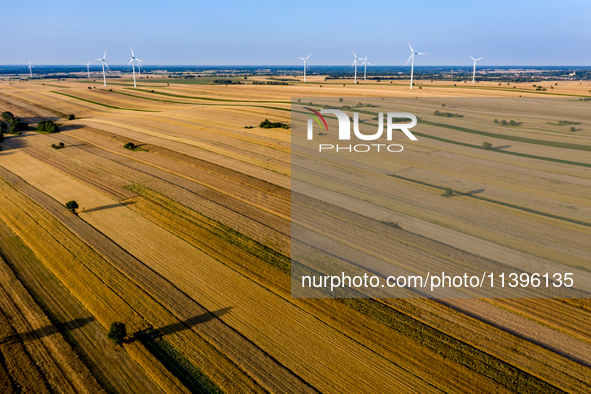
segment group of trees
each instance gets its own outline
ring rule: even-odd
[[[451,118],[449,117],[461,117],[463,116],[457,113],[445,112],[441,112],[438,110],[437,109],[434,113],[435,116],[439,116]]]
[[[45,120],[47,121],[42,121],[38,123],[37,130],[38,132],[45,133],[55,133],[59,132],[59,128],[57,124],[50,120]]]
[[[273,128],[278,128],[289,129],[289,126],[281,122],[271,122],[267,119],[264,120],[264,121],[260,123],[259,127],[262,128],[268,129]]]
[[[513,126],[519,126],[519,124],[517,121],[513,120],[508,121],[504,120],[499,121],[498,119],[494,119],[494,123],[497,124]]]
[[[2,119],[8,122],[9,126],[6,126],[3,122],[2,130],[8,130],[8,134],[19,135],[21,131],[28,130],[28,124],[12,114],[11,112],[6,111],[1,114]]]

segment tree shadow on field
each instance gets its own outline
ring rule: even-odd
[[[123,202],[112,204],[107,205],[93,208],[82,210],[79,212],[83,212],[87,213],[90,212],[94,212],[117,207],[130,205],[136,203],[133,201],[126,201],[128,202]]]
[[[499,145],[501,146],[493,147],[492,149],[498,150],[507,149],[505,148],[509,148],[512,146],[508,145]]]
[[[0,343],[7,342],[19,339],[23,342],[49,336],[58,333],[72,331],[92,322],[95,321],[95,317],[88,317],[86,318],[80,318],[70,321],[61,323],[57,323],[50,326],[46,326],[35,330],[20,334],[14,334],[0,339]]]
[[[193,317],[181,322],[172,324],[155,329],[153,335],[159,337],[179,332],[190,329],[194,326],[205,323],[220,317],[230,312],[234,307],[227,307],[215,311],[207,312],[197,316]],[[131,342],[137,340],[137,337],[135,337],[128,342]]]
[[[464,193],[466,195],[472,195],[481,193],[485,191],[485,189],[478,189],[474,190]]]
[[[60,132],[63,131],[67,131],[80,129],[86,126],[75,124],[69,124],[71,125],[66,125],[60,126]]]

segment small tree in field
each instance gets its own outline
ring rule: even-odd
[[[574,127],[570,127],[570,131],[572,132],[576,132],[576,128],[573,126]]]
[[[110,326],[110,328],[108,334],[108,338],[112,340],[114,344],[118,346],[122,344],[127,334],[126,327],[124,323],[118,322],[113,322]]]
[[[72,200],[73,201],[68,201],[65,205],[67,209],[71,211],[71,212],[75,214],[77,209],[79,208],[79,206],[77,202]]]
[[[442,196],[447,197],[449,197],[453,195],[453,190],[450,188],[448,187],[444,189],[444,194],[443,192]]]
[[[492,149],[492,144],[488,142],[483,142],[482,147],[483,145],[483,149],[488,150]]]

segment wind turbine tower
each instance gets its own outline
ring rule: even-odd
[[[415,55],[426,55],[429,53],[419,53],[415,52],[409,42],[407,41],[411,51],[411,55],[407,61],[405,65],[406,66],[410,60],[411,62],[411,75],[410,88],[411,90],[413,86],[414,66],[414,59]]]
[[[362,58],[358,58],[353,50],[352,51],[355,59],[353,64],[352,67],[355,67],[355,76],[354,81],[355,85],[357,82],[357,78],[356,80],[357,74],[357,61],[360,60],[365,60]]]
[[[90,78],[90,76],[89,67],[91,63],[89,62],[90,63],[85,63],[85,64],[87,67],[87,74],[89,80]]]
[[[134,53],[132,48],[130,44],[131,54],[131,58],[129,63],[127,65],[132,64],[133,73],[134,83],[134,88],[136,88],[136,84],[135,69],[135,61],[141,61],[135,57],[134,54]]]
[[[481,57],[477,59],[476,59],[469,55],[470,58],[474,61],[473,70],[473,79],[472,83],[475,83],[475,74],[476,62],[484,58],[485,57]]]
[[[102,68],[103,72],[104,84],[105,88],[107,86],[106,83],[105,67],[106,65],[108,70],[109,69],[108,65],[105,60],[107,51],[105,51],[105,53],[102,59],[95,59],[102,62]]]
[[[307,65],[307,61],[311,55],[311,53],[308,57],[304,58],[298,57],[298,59],[300,59],[304,61],[304,82],[306,82],[306,71],[308,67]]]
[[[367,55],[366,55],[362,64],[363,66],[364,64],[364,82],[366,79],[366,75],[367,65],[373,65],[367,61]]]
[[[30,76],[32,79],[32,68],[34,68],[34,65],[33,67],[31,63],[29,60],[29,65],[28,67],[30,71]]]

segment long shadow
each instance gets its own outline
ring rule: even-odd
[[[60,131],[67,131],[80,129],[84,127],[83,125],[73,124],[69,125],[65,125],[60,127]]]
[[[107,205],[93,208],[84,210],[79,212],[86,212],[86,213],[90,212],[94,212],[107,209],[130,205],[136,203],[133,201],[126,201],[128,202],[123,202],[112,204]]]
[[[505,148],[509,148],[512,146],[510,145],[499,145],[501,146],[493,147],[492,149],[498,150],[507,149]]]
[[[472,195],[484,192],[486,190],[484,189],[478,189],[474,190],[464,193],[466,195]]]
[[[220,317],[230,312],[233,307],[227,307],[214,311],[208,312],[198,316],[193,317],[184,321],[177,323],[168,325],[157,329],[157,332],[162,336],[182,331],[188,329],[192,327],[212,320]]]
[[[35,330],[20,334],[16,334],[10,335],[0,340],[0,343],[20,339],[22,342],[41,338],[62,332],[72,331],[92,322],[95,321],[94,317],[89,317],[85,318],[80,318],[65,322],[43,327]]]

